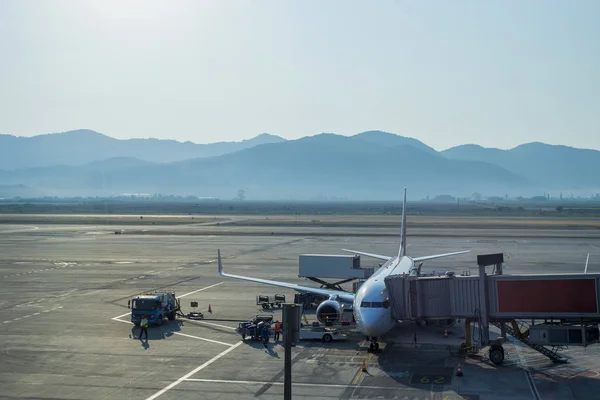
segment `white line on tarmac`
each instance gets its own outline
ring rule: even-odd
[[[202,321],[194,320],[194,323],[204,324],[213,326],[223,328],[235,330],[237,328],[228,326],[213,323]]]
[[[538,391],[533,378],[529,371],[525,371],[527,381],[531,391],[534,399],[537,400],[541,400],[541,398]]]
[[[130,313],[129,311],[128,313],[122,314],[122,315],[111,318],[113,320],[118,320],[123,317],[131,314]],[[124,322],[126,321],[122,321],[120,322]]]
[[[227,343],[218,341],[210,339],[194,336],[178,332],[172,332],[173,334],[178,335],[179,335],[195,339],[201,340],[218,344],[230,347],[234,345]]]
[[[340,388],[357,387],[368,389],[382,389],[397,390],[400,388],[397,386],[369,386],[363,385],[341,384],[330,384],[308,383],[304,383],[292,382],[293,386],[323,387],[336,388]],[[237,384],[260,385],[284,385],[283,382],[250,381],[227,380],[211,379],[191,378],[187,378],[183,381],[193,382],[216,383]]]
[[[188,293],[178,296],[180,298],[185,297],[192,294],[209,289],[216,286],[223,284],[225,282],[219,282],[219,283],[211,285],[207,287],[202,288]]]
[[[177,380],[167,386],[145,400],[151,400],[155,399],[187,379],[196,373],[200,371],[213,363],[222,357],[235,349],[243,343],[242,340],[236,344],[230,347],[208,361],[196,368]]]
[[[131,325],[132,323],[129,321],[125,321],[120,319],[114,318],[111,319],[118,322],[126,323]]]

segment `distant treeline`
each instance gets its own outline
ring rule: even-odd
[[[200,200],[196,198],[181,197],[170,199],[113,198],[27,199],[8,199],[0,200],[0,214],[131,214],[222,215],[226,214],[261,215],[291,215],[308,214],[324,215],[347,214],[378,215],[400,215],[403,208],[400,201],[374,201],[368,202],[348,201],[278,201]],[[531,200],[504,200],[499,202],[465,200],[461,199],[454,202],[440,201],[408,201],[408,215],[470,215],[477,216],[502,215],[533,216],[537,215],[556,216],[575,216],[600,217],[600,201],[554,200],[535,201]]]

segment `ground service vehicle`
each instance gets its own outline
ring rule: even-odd
[[[339,340],[345,338],[339,330],[326,328],[327,327],[308,327],[300,329],[299,334],[299,340],[321,340],[325,342],[329,342],[333,340]]]
[[[273,321],[273,315],[257,315],[252,321],[244,322],[239,323],[237,330],[237,332],[241,334],[242,340],[246,340],[246,337],[250,337],[252,341],[253,340],[262,340],[262,329],[269,329]]]
[[[178,300],[173,292],[155,292],[137,296],[128,302],[128,306],[131,310],[131,322],[139,327],[142,318],[146,317],[150,325],[161,325],[165,319],[174,320],[180,308]]]
[[[285,295],[275,294],[274,296],[262,295],[258,295],[256,299],[256,304],[261,305],[263,309],[275,308],[276,305],[280,309],[285,301]]]

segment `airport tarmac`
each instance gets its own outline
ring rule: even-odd
[[[259,344],[242,342],[234,330],[237,323],[264,311],[255,305],[256,294],[284,293],[292,300],[292,292],[248,282],[230,280],[217,275],[216,254],[220,247],[227,272],[309,284],[297,276],[299,253],[340,253],[343,247],[390,255],[397,251],[397,237],[389,236],[374,237],[368,228],[351,229],[354,236],[343,237],[346,228],[323,228],[325,233],[337,229],[337,234],[318,236],[319,228],[312,228],[309,235],[270,235],[270,228],[236,227],[230,234],[208,235],[209,226],[183,226],[179,235],[164,234],[159,227],[139,227],[147,231],[136,235],[124,226],[125,234],[115,235],[115,225],[0,225],[0,399],[244,399],[248,398],[281,399],[283,395],[283,346],[270,344],[267,351]],[[570,358],[569,364],[556,365],[517,342],[507,345],[506,365],[496,368],[484,356],[463,358],[450,350],[462,341],[460,329],[451,332],[447,340],[436,329],[419,330],[417,346],[412,341],[415,327],[401,326],[392,334],[380,354],[368,354],[356,339],[329,343],[302,342],[293,349],[293,393],[295,399],[399,399],[403,400],[600,399],[600,347],[571,348],[562,353]],[[590,256],[589,272],[600,272],[600,243],[595,234],[580,230],[561,230],[565,238],[547,236],[542,228],[524,238],[517,230],[495,230],[499,235],[480,235],[481,229],[445,229],[445,236],[408,234],[408,253],[415,256],[470,249],[472,253],[425,263],[424,271],[477,271],[476,254],[505,252],[504,273],[537,273],[582,272],[588,252]],[[207,321],[178,320],[149,330],[149,341],[139,341],[128,319],[127,300],[140,293],[161,288],[173,290],[181,299],[184,312],[191,311],[189,301],[197,301]],[[378,261],[361,257],[363,266],[374,266]],[[456,378],[454,370],[460,362],[465,376]],[[387,228],[378,230],[391,236],[397,229]],[[360,371],[363,359],[367,364],[367,372]],[[245,229],[256,233],[244,236]],[[212,314],[206,313],[210,303]]]

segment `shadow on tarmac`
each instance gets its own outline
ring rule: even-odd
[[[142,347],[147,350],[150,346],[149,341],[154,340],[162,340],[172,336],[174,332],[179,332],[184,324],[183,321],[176,320],[166,322],[159,326],[148,326],[148,335],[147,339],[144,335],[144,339],[140,339],[141,327],[137,326],[133,326],[129,335],[129,338],[140,340],[142,343]]]

